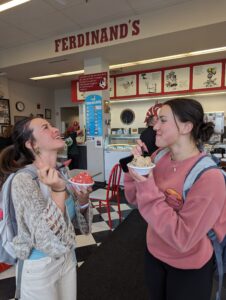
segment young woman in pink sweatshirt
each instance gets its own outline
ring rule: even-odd
[[[173,99],[165,102],[160,112],[158,121],[154,127],[156,131],[156,145],[161,148],[167,147],[171,150],[162,157],[148,176],[142,176],[129,169],[129,173],[125,174],[125,191],[126,197],[129,202],[137,205],[141,214],[148,224],[147,234],[146,277],[151,300],[209,300],[211,296],[213,273],[213,248],[207,234],[210,229],[214,229],[221,241],[226,233],[226,203],[225,182],[221,171],[217,169],[211,169],[203,173],[199,179],[192,186],[184,203],[182,196],[183,185],[186,175],[195,163],[204,153],[200,150],[203,142],[208,141],[213,132],[214,123],[203,123],[204,114],[202,106],[195,100],[183,98],[184,99]],[[133,155],[140,155],[145,145],[140,140],[133,150]]]

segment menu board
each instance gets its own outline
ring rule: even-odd
[[[102,73],[98,73],[83,75],[79,76],[79,89],[81,92],[94,91],[103,90],[108,89],[108,73],[106,72],[100,72]]]
[[[186,68],[182,68],[168,69],[164,71],[164,92],[172,92],[189,90],[190,74],[190,67],[184,67]]]
[[[102,97],[99,95],[91,94],[93,95],[90,95],[85,98],[86,112],[86,131],[87,137],[93,137],[102,136],[103,134],[103,130],[102,111]]]
[[[129,96],[136,95],[136,75],[129,75],[127,76],[122,76],[116,77],[116,95],[117,97],[122,96]]]
[[[161,93],[161,81],[162,75],[161,77],[162,72],[160,71],[156,71],[158,72],[146,72],[139,74],[139,94],[150,94]]]
[[[84,100],[85,96],[84,97],[84,92],[80,92],[79,89],[79,84],[77,80],[76,84],[77,94],[77,99],[80,100]]]
[[[197,65],[193,67],[193,83],[192,88],[195,89],[207,89],[212,88],[221,87],[222,71],[222,63],[215,63],[211,64],[207,64]]]

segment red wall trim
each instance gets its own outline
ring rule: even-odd
[[[140,97],[150,97],[162,96],[172,94],[183,94],[188,93],[201,92],[205,91],[206,92],[211,91],[226,90],[225,77],[226,59],[217,60],[207,61],[190,64],[186,64],[168,67],[162,68],[150,69],[139,71],[131,72],[115,75],[109,76],[114,79],[114,96],[110,99],[130,99]],[[222,63],[221,86],[219,87],[204,88],[196,89],[193,88],[193,76],[194,66],[199,66],[209,64],[214,64],[217,63]],[[188,90],[178,91],[173,91],[165,92],[164,89],[165,84],[164,79],[164,72],[170,69],[175,69],[186,68],[188,67],[190,68],[189,85]],[[161,92],[159,93],[140,94],[139,85],[139,75],[142,73],[158,72],[156,71],[161,71]],[[117,96],[116,78],[121,77],[129,76],[132,75],[136,75],[136,91],[135,95],[129,96]],[[72,98],[72,102],[82,102],[77,99],[77,80],[73,80],[71,86],[72,90],[71,92]]]

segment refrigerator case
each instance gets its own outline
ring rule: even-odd
[[[114,165],[119,162],[120,159],[131,155],[131,151],[132,147],[131,145],[121,144],[109,144],[105,149],[105,178],[106,182],[108,182],[111,170]],[[123,186],[124,184],[124,174],[123,171],[121,177],[120,181],[120,185]]]

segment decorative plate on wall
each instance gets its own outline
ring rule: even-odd
[[[124,109],[121,113],[120,118],[123,124],[127,124],[128,125],[132,123],[133,123],[133,122],[135,118],[135,112],[134,114],[133,110],[129,109]]]

